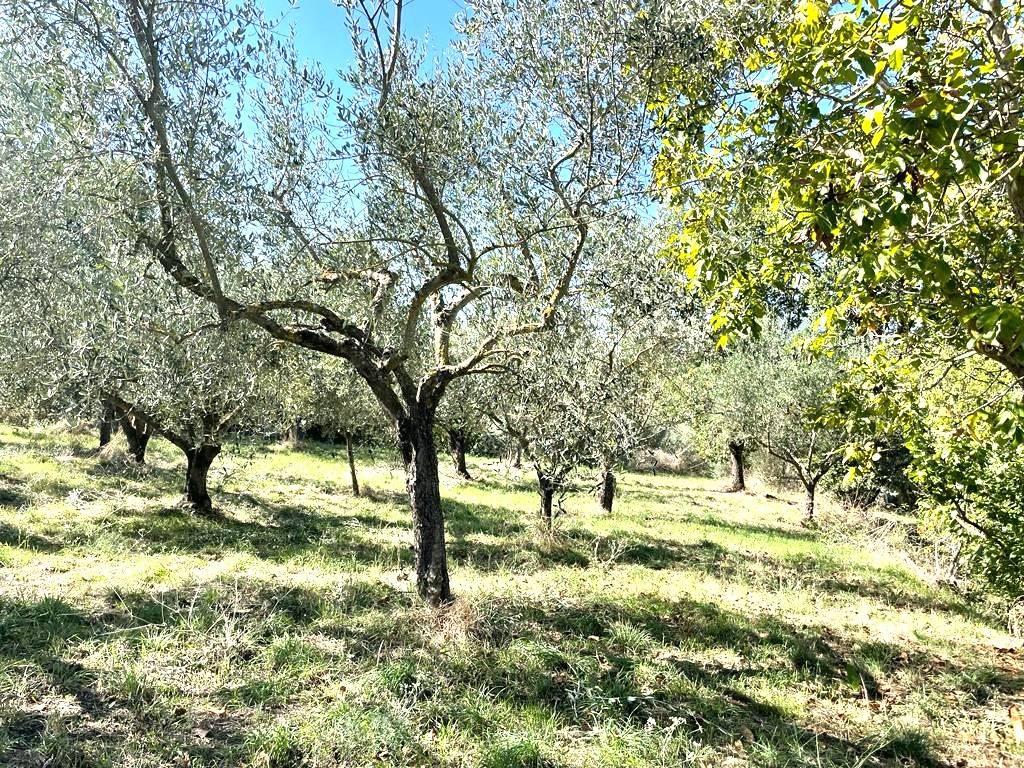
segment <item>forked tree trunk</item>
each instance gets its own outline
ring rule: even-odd
[[[99,447],[102,448],[109,444],[112,438],[112,435],[116,428],[116,416],[113,404],[106,400],[102,405],[102,412],[99,421]]]
[[[606,466],[603,471],[602,475],[599,500],[602,508],[608,512],[612,512],[616,490],[617,482],[613,472],[610,466]]]
[[[729,490],[735,492],[745,490],[745,447],[742,442],[732,441],[728,445],[730,454],[731,472],[731,482]]]
[[[408,490],[413,520],[415,566],[418,594],[431,605],[438,606],[452,601],[447,563],[443,510],[441,504],[436,446],[434,440],[435,407],[417,404],[410,413],[399,418],[397,425],[399,443],[406,469]]]
[[[220,445],[204,444],[186,451],[187,463],[185,490],[186,501],[197,514],[211,514],[214,510],[208,490],[208,472],[214,460],[221,450]]]
[[[466,465],[466,448],[467,438],[464,430],[460,429],[449,429],[448,432],[450,453],[454,464],[457,475],[467,480],[473,480]]]
[[[151,435],[148,425],[142,420],[130,415],[126,415],[121,418],[120,425],[128,443],[130,452],[137,463],[144,464],[146,451]]]
[[[541,519],[545,526],[550,532],[553,528],[553,505],[555,489],[555,485],[551,478],[538,468],[537,470],[538,486],[538,491],[540,498],[540,513]]]
[[[351,432],[346,430],[345,435],[346,449],[350,472],[351,485],[352,491],[354,496],[360,496],[360,492],[354,456]]]

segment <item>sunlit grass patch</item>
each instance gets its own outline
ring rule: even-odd
[[[90,434],[0,429],[0,619],[0,753],[8,763],[66,765],[427,766],[764,766],[937,765],[966,756],[979,766],[1019,752],[1003,718],[1020,685],[1019,645],[969,604],[939,585],[927,584],[882,542],[843,540],[800,526],[799,508],[761,493],[727,494],[712,480],[623,473],[614,513],[603,513],[588,493],[572,494],[552,535],[538,525],[529,474],[507,473],[494,459],[472,461],[473,483],[442,473],[456,605],[435,613],[412,596],[409,524],[402,473],[392,454],[360,452],[359,470],[370,494],[353,497],[339,447],[244,444],[228,448],[212,487],[221,519],[196,518],[178,506],[181,459],[168,445],[155,441],[150,469],[98,464]]]

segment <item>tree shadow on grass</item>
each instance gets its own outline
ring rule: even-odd
[[[157,514],[149,512],[122,512],[109,527],[121,535],[154,551],[193,554],[221,555],[244,552],[269,561],[280,562],[312,553],[343,563],[370,565],[379,564],[384,558],[390,563],[395,563],[395,547],[369,538],[360,532],[363,527],[350,518],[321,514],[300,505],[278,505],[260,501],[260,509],[267,515],[269,522],[245,521],[223,516],[208,517],[196,516],[183,509],[172,508]],[[400,550],[398,555],[404,561],[411,559]]]
[[[153,687],[118,664],[87,667],[80,659],[99,656],[122,660],[125,646],[141,645],[154,632],[173,646],[185,634],[200,644],[227,621],[245,621],[253,630],[246,635],[248,643],[237,643],[232,661],[243,665],[276,636],[313,623],[326,613],[385,599],[379,591],[358,587],[328,596],[316,591],[251,582],[226,584],[214,582],[187,589],[154,593],[110,593],[105,609],[92,613],[59,599],[23,600],[0,598],[0,684],[9,690],[22,686],[28,695],[0,702],[0,765],[112,765],[133,752],[163,765],[188,765],[190,759],[217,765],[238,764],[253,714],[242,709],[224,709],[193,699],[187,708],[178,702],[194,692],[185,687],[177,691]],[[116,648],[104,652],[105,644],[116,644]]]
[[[680,517],[680,522],[687,524],[713,528],[745,536],[751,536],[764,537],[786,541],[814,542],[820,540],[819,535],[811,531],[804,531],[786,527],[761,524],[741,523],[723,519],[713,514],[699,515],[688,513]]]
[[[512,536],[524,533],[527,529],[522,520],[523,512],[508,508],[485,504],[474,504],[446,498],[442,503],[446,519],[446,531],[453,536],[463,536],[469,534],[483,534],[499,536]]]
[[[0,473],[0,506],[19,507],[23,506],[29,503],[29,496],[23,491],[24,481],[10,475]]]
[[[515,492],[536,494],[537,490],[536,480],[530,475],[519,477],[501,474],[497,471],[485,469],[482,472],[478,471],[472,480],[463,482],[469,487],[478,487],[503,493]]]
[[[104,757],[140,753],[168,764],[177,753],[219,764],[238,764],[248,736],[266,708],[280,714],[302,704],[321,682],[314,670],[274,671],[261,662],[278,640],[320,635],[345,641],[323,663],[343,675],[370,675],[364,681],[395,700],[422,734],[448,725],[483,738],[503,726],[464,706],[466,698],[483,694],[498,711],[549,712],[556,728],[678,732],[692,743],[728,753],[744,740],[744,749],[761,750],[780,766],[943,766],[926,739],[915,731],[848,738],[808,724],[780,707],[760,699],[756,691],[812,688],[825,698],[893,697],[887,678],[908,668],[930,675],[949,670],[951,664],[920,650],[909,656],[889,647],[864,647],[827,628],[797,627],[775,618],[750,617],[704,602],[644,595],[620,598],[484,598],[462,615],[465,641],[442,648],[437,638],[450,618],[419,606],[408,594],[378,581],[356,580],[310,589],[251,579],[208,582],[173,590],[110,593],[102,606],[91,612],[60,600],[21,601],[0,598],[0,675],[35,676],[32,697],[6,705],[0,733],[6,735],[8,765],[48,764],[56,727],[67,748],[86,756],[78,764],[101,764]],[[152,642],[187,666],[188,656],[223,632],[226,625],[240,628],[217,655],[230,671],[222,688],[197,696],[184,678],[176,691],[111,685],[107,678],[118,671],[103,664],[88,669],[80,659],[102,657],[104,643],[119,643],[111,658],[123,658],[124,648]],[[949,684],[970,685],[974,671],[965,672]],[[725,649],[740,661],[721,663],[719,651]],[[60,702],[68,696],[78,704],[73,712]]]
[[[641,603],[589,601],[573,606],[529,606],[520,614],[524,626],[531,627],[540,639],[562,637],[561,645],[591,654],[602,661],[592,667],[581,666],[565,654],[544,657],[554,680],[560,672],[585,676],[572,685],[532,691],[556,709],[587,717],[608,718],[665,727],[676,721],[688,722],[701,741],[725,748],[741,733],[750,733],[766,747],[798,764],[809,754],[823,754],[838,764],[863,760],[863,765],[880,764],[872,758],[910,759],[912,765],[937,766],[941,764],[916,745],[908,751],[895,744],[861,743],[801,725],[783,710],[743,692],[744,684],[767,682],[774,688],[793,674],[837,691],[838,695],[854,695],[866,689],[874,699],[880,697],[878,682],[847,643],[824,630],[798,629],[773,617],[752,619],[705,602],[683,600],[672,602],[646,596]],[[660,665],[675,673],[666,673],[664,689],[653,691],[635,675],[642,666],[660,661],[651,658],[652,650],[663,643],[680,650],[662,657]],[[712,661],[686,659],[687,649],[699,651],[722,646],[740,655],[744,660],[739,668]],[[523,686],[516,667],[503,669],[497,664],[498,675],[513,673],[510,681]],[[515,638],[503,637],[497,643],[505,647]]]
[[[111,738],[129,740],[140,730],[149,731],[151,739],[166,733],[171,713],[144,687],[136,685],[128,695],[108,685],[100,686],[97,672],[76,659],[78,646],[91,642],[111,629],[109,625],[61,600],[48,597],[34,602],[0,599],[0,674],[20,677],[20,684],[29,686],[31,697],[28,701],[10,702],[3,706],[0,744],[6,744],[6,752],[0,752],[0,761],[12,765],[84,765],[103,764],[103,759],[92,747]]]
[[[475,645],[456,654],[418,654],[404,634],[374,646],[383,686],[424,715],[431,730],[451,726],[488,732],[488,723],[462,722],[467,715],[461,697],[472,691],[487,691],[490,701],[515,710],[551,712],[555,728],[641,729],[656,732],[682,731],[693,741],[728,753],[744,734],[749,734],[750,746],[776,755],[774,765],[899,765],[938,768],[943,765],[920,733],[879,734],[854,740],[802,723],[782,709],[744,691],[789,684],[797,688],[812,683],[842,697],[881,696],[879,684],[863,661],[841,637],[795,627],[773,619],[753,619],[696,601],[667,602],[651,595],[629,601],[590,600],[545,602],[499,599],[477,604],[477,619],[470,629]],[[701,657],[703,648],[727,648],[743,657],[742,667],[727,666]]]
[[[36,552],[52,552],[60,550],[63,545],[59,542],[52,539],[32,533],[0,521],[0,544],[26,549]]]

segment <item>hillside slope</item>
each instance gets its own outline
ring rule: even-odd
[[[926,584],[880,542],[841,541],[798,525],[799,507],[760,495],[722,494],[711,480],[627,474],[613,515],[603,514],[588,496],[570,497],[553,538],[536,529],[534,491],[508,477],[496,461],[473,462],[474,482],[459,482],[443,467],[455,606],[435,614],[415,604],[405,575],[411,560],[402,474],[390,456],[361,457],[364,498],[352,498],[340,449],[240,446],[226,453],[212,484],[224,520],[195,519],[177,508],[180,461],[169,446],[154,443],[151,466],[139,469],[91,451],[93,436],[0,427],[0,764],[60,766],[549,766],[1007,766],[1024,764],[1006,710],[1022,700],[1024,657],[1020,644],[951,592]]]

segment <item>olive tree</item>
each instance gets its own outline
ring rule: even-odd
[[[474,439],[484,432],[488,425],[486,410],[487,386],[492,382],[482,381],[481,377],[467,376],[454,382],[439,411],[438,421],[446,436],[450,455],[457,476],[466,480],[472,480],[466,461],[466,454]]]
[[[645,185],[647,115],[639,106],[646,80],[630,44],[643,18],[632,4],[524,0],[512,8],[500,0],[473,1],[461,22],[459,43],[443,63],[427,63],[420,48],[401,32],[402,1],[358,4],[365,14],[348,9],[356,61],[337,75],[298,60],[291,46],[266,23],[254,3],[129,0],[29,0],[15,5],[12,23],[26,32],[19,47],[54,71],[72,73],[85,84],[63,115],[70,159],[85,173],[115,157],[128,160],[132,171],[115,211],[136,224],[138,239],[171,281],[213,307],[222,322],[252,324],[281,341],[347,361],[367,385],[395,425],[405,464],[413,524],[418,593],[435,605],[451,599],[434,435],[437,407],[452,380],[487,369],[507,354],[510,340],[551,328],[606,214]],[[460,333],[473,316],[492,316],[492,331],[468,346]]]
[[[730,470],[729,491],[738,492],[746,489],[748,459],[757,446],[763,420],[766,388],[768,384],[767,369],[763,362],[764,345],[749,341],[727,351],[715,349],[694,357],[678,382],[678,403],[683,421],[688,427],[696,450],[711,462],[728,455]]]
[[[793,471],[804,492],[804,515],[808,522],[814,520],[817,491],[822,480],[844,461],[847,438],[845,430],[834,419],[834,389],[841,373],[840,362],[834,359],[809,357],[798,350],[775,347],[763,370],[764,396],[760,404],[762,419],[757,440],[774,462]]]
[[[169,283],[141,278],[131,271],[120,277],[101,260],[82,263],[79,272],[51,282],[45,290],[20,299],[18,312],[0,311],[3,325],[12,329],[6,347],[12,372],[21,383],[20,398],[35,414],[81,416],[109,408],[119,421],[135,461],[143,462],[150,436],[160,435],[183,451],[186,461],[184,501],[199,514],[211,514],[214,508],[208,489],[208,473],[229,430],[244,428],[250,432],[276,428],[281,418],[272,406],[272,374],[279,361],[254,330],[243,326],[222,327],[205,305]],[[86,272],[99,273],[90,282]]]
[[[583,467],[596,467],[600,473],[598,500],[606,511],[612,510],[616,483],[614,471],[656,432],[654,416],[665,379],[661,365],[667,359],[668,337],[651,333],[649,327],[638,324],[623,329],[592,304],[574,309],[575,320],[554,333],[532,339],[508,365],[508,370],[493,382],[487,413],[498,430],[513,439],[533,466],[537,478],[541,517],[549,529],[553,525],[555,505],[569,488],[572,476]]]
[[[357,436],[378,433],[386,433],[389,429],[386,416],[364,382],[340,359],[313,354],[303,349],[290,349],[276,396],[287,424],[304,428],[315,428],[320,436],[344,438],[351,488],[354,496],[360,496],[360,490],[353,445]]]

